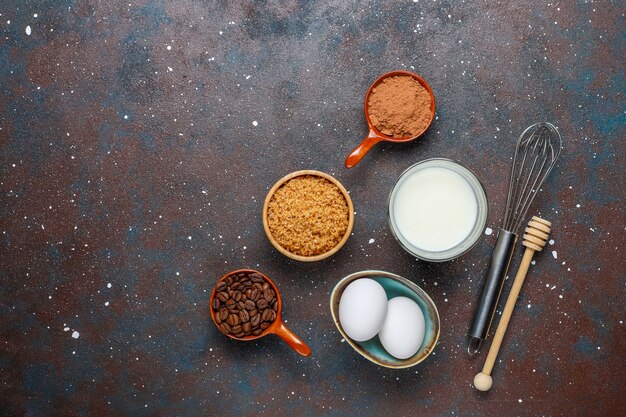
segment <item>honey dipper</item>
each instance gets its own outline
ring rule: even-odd
[[[484,365],[482,371],[475,376],[474,381],[474,386],[481,391],[488,391],[492,385],[492,379],[491,374],[517,299],[526,276],[533,256],[536,251],[541,251],[548,239],[551,228],[551,222],[547,221],[535,216],[533,216],[527,227],[523,236],[523,244],[526,248],[499,323],[491,345]]]

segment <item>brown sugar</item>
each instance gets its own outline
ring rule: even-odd
[[[432,101],[429,93],[415,78],[408,76],[392,76],[384,79],[372,90],[368,100],[368,112],[370,120],[375,127],[385,135],[397,138],[413,137],[419,134],[427,128],[432,117],[431,105]]]
[[[346,232],[349,222],[349,209],[347,201],[339,188],[329,180],[318,176],[310,175],[303,175],[291,179],[277,189],[270,199],[268,206],[267,222],[272,236],[280,246],[292,253],[302,256],[316,256],[329,251],[339,244]]]

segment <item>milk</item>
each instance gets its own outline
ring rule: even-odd
[[[391,214],[397,230],[409,244],[424,251],[437,252],[448,250],[463,242],[471,233],[476,223],[478,215],[478,202],[475,194],[471,186],[466,179],[451,169],[434,166],[421,168],[410,174],[398,184],[391,205]]]

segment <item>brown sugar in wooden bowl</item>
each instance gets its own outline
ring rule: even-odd
[[[262,217],[265,232],[272,245],[285,256],[298,261],[309,262],[325,259],[338,251],[346,242],[352,231],[354,220],[354,210],[352,201],[347,191],[340,182],[328,174],[314,170],[301,170],[289,174],[277,181],[269,191],[264,202]]]

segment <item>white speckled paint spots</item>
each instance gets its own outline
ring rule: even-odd
[[[494,230],[488,227],[485,230],[485,235],[492,235],[493,231]]]
[[[25,33],[29,36],[30,36],[32,32],[31,27],[29,24],[25,29]]]
[[[73,331],[72,336],[72,338],[77,339],[78,339],[80,335],[78,331]]]

